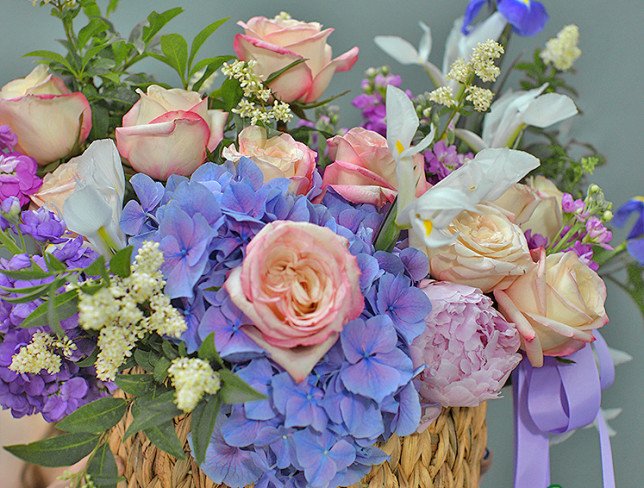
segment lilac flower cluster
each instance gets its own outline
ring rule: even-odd
[[[7,125],[2,125],[0,128],[0,202],[10,197],[17,197],[21,206],[25,206],[29,201],[29,195],[36,193],[38,189],[42,186],[42,180],[37,175],[37,162],[28,156],[18,153],[13,150],[17,142],[17,138]]]
[[[175,299],[175,304],[184,311],[189,328],[183,339],[192,352],[213,331],[218,351],[238,375],[268,398],[223,408],[202,468],[213,481],[237,488],[251,484],[257,487],[324,487],[347,486],[358,481],[376,464],[382,463],[387,456],[374,445],[395,433],[406,436],[417,430],[421,414],[420,400],[411,379],[416,375],[409,353],[409,345],[425,328],[424,320],[431,309],[429,299],[414,284],[426,276],[429,266],[423,254],[411,248],[390,253],[373,250],[372,239],[383,218],[371,205],[352,206],[330,191],[320,205],[311,203],[311,197],[288,194],[288,180],[274,179],[264,185],[262,174],[251,161],[243,157],[236,166],[205,164],[189,178],[172,176],[165,187],[140,174],[131,179],[140,202],[128,202],[121,225],[135,246],[149,239],[160,241],[166,260],[164,271],[169,283],[166,291]],[[339,339],[304,381],[298,384],[239,329],[249,320],[235,306],[222,286],[229,271],[241,263],[246,245],[267,223],[278,220],[304,221],[327,227],[347,239],[361,269],[361,284],[366,306],[360,318],[345,325]]]
[[[432,148],[424,152],[425,162],[425,167],[428,174],[428,181],[432,184],[436,184],[455,170],[459,168],[468,160],[474,157],[473,153],[459,154],[455,145],[448,145],[443,139],[434,144]]]
[[[562,198],[562,209],[564,214],[564,218],[572,223],[563,227],[561,234],[561,238],[566,238],[574,240],[574,244],[562,250],[565,252],[574,252],[579,256],[580,260],[596,271],[599,266],[593,259],[593,246],[599,246],[611,251],[612,232],[608,230],[600,218],[594,215],[592,210],[584,200],[580,199],[574,199],[571,194],[565,193]],[[574,235],[569,235],[572,231]]]
[[[367,73],[367,78],[362,81],[362,86],[363,93],[355,97],[352,102],[353,106],[357,108],[362,112],[363,120],[362,126],[367,129],[378,133],[382,135],[386,135],[386,124],[385,120],[386,110],[385,101],[386,87],[389,85],[400,87],[402,83],[400,75],[391,74],[385,66],[377,70],[371,68]],[[412,97],[411,92],[407,91],[409,97]]]
[[[17,296],[0,288],[0,407],[10,410],[15,418],[41,413],[47,422],[56,422],[81,406],[103,396],[108,386],[96,380],[93,367],[80,367],[75,363],[92,353],[94,345],[82,337],[82,331],[78,328],[77,315],[61,321],[61,326],[77,347],[69,358],[63,358],[59,373],[51,374],[44,370],[37,374],[20,374],[9,369],[14,355],[30,342],[36,332],[50,332],[49,327],[21,328],[21,323],[43,301],[39,299],[25,303],[10,303],[2,298]],[[17,226],[27,240],[31,240],[32,248],[40,250],[29,254],[18,254],[11,257],[0,257],[0,287],[23,288],[51,282],[54,278],[38,279],[14,279],[3,274],[2,270],[18,270],[30,267],[32,261],[43,269],[47,269],[42,253],[49,252],[69,268],[86,267],[97,257],[96,253],[88,248],[81,237],[65,237],[65,226],[53,213],[41,208],[36,211],[25,211],[18,215],[19,219],[14,225],[5,219],[3,227],[5,231],[11,225],[15,231]],[[18,204],[16,198],[5,200],[2,205],[4,211]]]

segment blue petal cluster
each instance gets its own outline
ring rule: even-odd
[[[329,191],[321,204],[314,204],[305,196],[296,196],[288,192],[288,180],[274,179],[264,185],[262,174],[251,160],[243,158],[235,165],[204,164],[191,178],[171,177],[165,189],[141,173],[131,179],[140,202],[129,202],[125,208],[122,227],[136,246],[148,239],[159,241],[167,259],[164,270],[169,282],[167,291],[188,318],[189,327],[182,339],[193,352],[212,331],[220,354],[240,377],[268,398],[223,408],[202,468],[213,481],[237,488],[253,483],[256,487],[332,487],[356,484],[374,465],[382,463],[387,456],[374,445],[395,433],[407,436],[416,430],[421,416],[419,397],[411,381],[415,374],[408,350],[409,344],[425,329],[424,319],[432,308],[428,299],[414,284],[429,272],[425,256],[413,249],[398,250],[393,253],[375,252],[372,241],[383,218],[372,205],[353,206]],[[241,265],[246,245],[267,223],[278,220],[304,221],[329,228],[349,241],[350,252],[356,256],[361,270],[360,286],[365,297],[365,308],[360,318],[347,324],[338,340],[303,383],[296,383],[239,329],[249,322],[222,287],[229,270]]]
[[[499,0],[497,6],[498,12],[502,14],[518,35],[525,36],[533,36],[542,31],[549,18],[546,10],[544,6],[541,2],[534,0]],[[472,23],[482,8],[486,4],[491,5],[490,0],[470,0],[465,12],[462,29],[463,35],[468,35],[472,28]]]

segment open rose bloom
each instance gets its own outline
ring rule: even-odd
[[[273,81],[270,86],[279,99],[286,102],[299,101],[305,103],[314,102],[323,94],[335,73],[350,70],[358,59],[358,48],[356,47],[333,59],[331,47],[327,43],[327,39],[334,29],[322,29],[321,23],[313,22],[308,23],[289,18],[278,17],[271,19],[264,17],[253,17],[247,22],[238,23],[246,31],[235,36],[234,48],[238,58],[245,61],[252,60],[257,61],[256,72],[264,78],[298,60],[305,60]]]
[[[323,181],[323,186],[332,188],[344,198],[353,203],[368,203],[381,207],[387,203],[392,203],[397,195],[398,183],[396,171],[396,163],[387,144],[387,140],[378,133],[362,128],[352,128],[345,134],[336,136],[328,140],[329,156],[333,162],[325,170]],[[420,153],[413,156],[414,174],[417,182],[416,189],[416,196],[422,195],[430,186],[424,175],[424,159]]]
[[[252,126],[242,130],[238,137],[239,141],[239,149],[232,145],[225,148],[222,154],[228,160],[236,162],[244,156],[253,160],[263,173],[265,182],[277,178],[288,178],[291,182],[290,190],[297,194],[306,194],[313,186],[313,174],[316,168],[316,153],[304,144],[294,140],[290,134],[285,133],[267,139],[267,132],[264,127]]]
[[[572,252],[552,254],[547,257],[542,250],[537,264],[527,273],[519,277],[505,290],[495,290],[494,294],[500,310],[508,320],[514,322],[522,338],[522,346],[533,366],[542,366],[544,356],[565,356],[577,351],[594,340],[592,332],[606,324],[608,320],[604,307],[606,296],[606,289],[603,280]]]
[[[359,284],[360,271],[355,257],[348,252],[348,241],[327,229],[307,223],[279,221],[265,226],[248,246],[242,266],[234,269],[226,282],[226,288],[235,304],[252,322],[244,326],[244,332],[269,353],[272,359],[286,369],[296,381],[302,381],[337,340],[342,329],[347,322],[358,317],[365,305]]]
[[[198,93],[179,89],[166,89],[152,84],[145,93],[139,90],[140,99],[123,118],[123,126],[116,129],[116,141],[120,153],[136,171],[144,173],[156,179],[165,180],[172,174],[189,176],[206,160],[207,152],[214,150],[222,139],[227,113],[217,110],[208,110],[208,98],[202,99]]]
[[[72,93],[60,78],[53,76],[44,65],[38,65],[31,73],[24,78],[11,81],[0,90],[0,125],[7,124],[18,137],[17,151],[33,158],[41,165],[45,165],[69,155],[74,148],[86,140],[92,127],[92,115],[89,103],[84,95],[79,92]]]

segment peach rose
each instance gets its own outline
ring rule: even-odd
[[[237,23],[246,30],[244,34],[236,34],[234,42],[234,49],[240,60],[256,60],[255,71],[264,78],[296,61],[304,59],[305,61],[293,67],[270,83],[270,87],[279,99],[287,102],[298,101],[310,103],[318,99],[326,89],[335,73],[350,70],[358,59],[359,48],[355,47],[333,60],[331,47],[326,42],[333,29],[322,30],[322,25],[316,22],[307,23],[284,16],[279,16],[273,19],[262,17],[253,17],[247,22]]]
[[[32,201],[38,207],[44,206],[61,216],[64,203],[74,190],[75,190],[80,177],[78,165],[80,160],[78,157],[72,159],[68,162],[59,166],[51,173],[46,174],[43,179],[43,184],[38,192],[30,197]]]
[[[337,340],[345,324],[359,316],[364,308],[364,302],[359,283],[360,272],[356,258],[348,251],[348,241],[327,228],[304,222],[278,221],[267,225],[254,237],[246,249],[246,256],[241,266],[233,270],[224,285],[234,303],[251,321],[241,329],[252,339],[269,353],[273,360],[287,370],[296,381],[301,382]]]
[[[213,151],[222,139],[227,113],[220,110],[208,110],[208,98],[202,99],[199,93],[180,89],[166,89],[152,84],[145,93],[139,90],[140,99],[123,118],[122,127],[116,129],[116,142],[120,153],[136,171],[144,173],[156,179],[165,180],[172,174],[189,176],[206,160],[207,150]]]
[[[291,135],[284,133],[278,136],[267,138],[267,132],[265,128],[256,126],[251,126],[242,130],[239,136],[239,151],[233,145],[226,147],[222,154],[228,160],[237,162],[241,157],[245,156],[253,160],[264,174],[264,182],[276,178],[289,178],[291,181],[290,190],[297,194],[306,194],[311,188],[313,184],[313,175],[316,165],[316,152],[308,148],[305,144],[295,141]]]
[[[332,137],[328,142],[329,156],[334,162],[325,169],[323,180],[323,187],[329,186],[351,203],[367,203],[379,206],[393,202],[397,194],[397,187],[396,164],[384,137],[377,133],[363,128],[351,128],[345,135]],[[424,161],[422,154],[416,154],[413,158],[416,177],[417,177],[416,196],[420,196],[431,187],[426,181],[423,169]]]
[[[516,277],[525,274],[534,264],[531,257],[523,231],[500,210],[491,206],[481,204],[477,206],[478,213],[463,211],[450,225],[449,230],[454,236],[454,241],[447,246],[426,249],[430,260],[430,275],[439,280],[463,284],[479,288],[485,293],[508,286]]]
[[[537,233],[545,237],[551,242],[557,236],[561,229],[563,220],[562,209],[562,201],[563,193],[549,180],[542,176],[528,178],[527,184],[516,184],[511,187],[499,198],[492,203],[510,213],[511,219],[525,231],[531,230],[533,234]]]
[[[514,322],[522,338],[522,347],[526,352],[530,363],[537,368],[543,365],[543,356],[566,356],[582,348],[585,344],[594,341],[592,331],[605,325],[608,321],[604,306],[606,295],[605,285],[601,278],[572,252],[554,254],[546,256],[545,251],[541,250],[538,263],[531,268],[529,272],[515,280],[506,290],[494,290],[499,309],[507,319]]]
[[[72,93],[65,85],[62,79],[53,76],[45,65],[38,65],[31,73],[24,78],[11,81],[0,90],[0,125],[9,125],[18,138],[17,151],[31,156],[42,166],[68,156],[72,150],[87,139],[92,126],[92,115],[89,103],[84,95],[79,92]]]

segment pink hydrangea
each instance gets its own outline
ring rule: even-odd
[[[415,339],[411,347],[411,354],[415,367],[425,365],[425,369],[415,380],[420,395],[426,404],[469,407],[477,406],[483,401],[496,398],[509,375],[521,360],[521,355],[517,353],[520,343],[519,335],[513,324],[507,322],[493,306],[492,300],[475,287],[427,280],[420,286],[432,302],[432,311],[426,319],[427,326],[423,334]]]
[[[6,154],[0,152],[0,202],[9,197],[17,197],[23,207],[29,202],[29,195],[36,193],[42,184],[42,181],[37,175],[38,166],[35,160],[27,156],[15,152]]]

